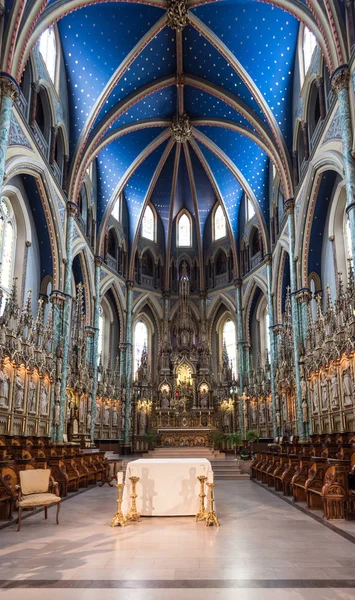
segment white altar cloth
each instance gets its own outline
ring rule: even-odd
[[[131,503],[131,483],[129,478],[132,474],[132,467],[136,467],[137,475],[140,479],[136,486],[137,500],[137,510],[143,516],[173,516],[194,515],[198,513],[199,507],[199,500],[200,484],[197,478],[201,471],[200,465],[205,465],[205,475],[212,471],[210,462],[203,458],[184,459],[141,459],[128,462],[123,496],[122,511],[125,516],[129,512]]]

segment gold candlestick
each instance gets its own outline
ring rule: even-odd
[[[215,525],[215,526],[219,527],[219,522],[215,511],[214,510],[214,493],[213,489],[215,485],[214,483],[207,483],[207,484],[209,491],[208,495],[209,505],[209,509],[206,518],[206,526],[211,526]]]
[[[207,517],[207,512],[205,506],[204,500],[206,496],[205,491],[205,483],[208,477],[204,476],[201,475],[196,478],[200,481],[200,492],[199,496],[200,500],[200,506],[199,511],[196,516],[195,519],[196,521],[205,520]]]
[[[121,509],[124,484],[117,484],[118,483],[115,484],[118,490],[117,507],[117,511],[112,521],[111,526],[111,527],[115,527],[117,525],[121,525],[119,526],[124,527],[126,522],[126,519],[123,514]]]
[[[140,521],[140,515],[137,511],[136,502],[137,495],[136,490],[136,485],[140,478],[136,476],[129,477],[130,480],[132,485],[132,492],[130,496],[131,498],[131,508],[129,512],[126,516],[126,520],[136,521],[136,522]]]

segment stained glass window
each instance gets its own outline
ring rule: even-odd
[[[225,323],[223,327],[223,344],[226,348],[229,360],[230,365],[232,369],[232,373],[234,378],[236,377],[236,329],[235,325],[233,321],[229,319]]]
[[[222,207],[219,205],[216,210],[215,212],[214,219],[214,239],[217,240],[222,238],[226,236],[226,222]]]
[[[148,205],[145,210],[142,226],[142,236],[153,241],[154,241],[154,215],[152,210],[150,206]]]
[[[112,212],[112,217],[119,221],[120,207],[120,197],[118,196],[113,207]]]
[[[2,199],[0,205],[0,286],[3,292],[3,300],[0,309],[1,313],[5,304],[6,298],[9,294],[12,283],[15,253],[15,218],[10,204],[4,199]]]
[[[100,361],[100,356],[103,360],[104,340],[104,336],[105,320],[104,313],[102,307],[100,307],[99,326],[98,350],[98,365]]]
[[[178,234],[177,245],[180,247],[184,247],[191,246],[191,223],[189,218],[186,213],[183,213],[178,221]]]
[[[136,374],[139,367],[143,349],[146,346],[147,352],[149,351],[148,346],[148,329],[146,324],[142,321],[138,321],[135,326],[134,333],[134,375]]]
[[[303,48],[304,72],[305,76],[307,74],[317,42],[315,37],[313,33],[306,27],[304,27],[303,38]]]
[[[39,49],[43,59],[48,71],[48,73],[53,83],[55,82],[56,56],[57,55],[55,34],[53,26],[52,26],[45,30],[39,39]]]

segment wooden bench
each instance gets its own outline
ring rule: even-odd
[[[292,488],[291,483],[296,470],[300,463],[300,458],[296,455],[289,455],[288,460],[288,464],[283,472],[281,477],[283,494],[286,496],[292,495]]]
[[[328,465],[327,463],[327,459],[319,457],[313,457],[313,461],[308,473],[308,478],[305,484],[306,504],[308,509],[319,509],[323,508],[322,495],[322,491],[325,473]]]
[[[275,490],[278,491],[283,491],[282,476],[288,464],[288,455],[285,453],[280,453],[279,458],[278,464],[273,473]]]
[[[295,469],[295,472],[291,480],[291,487],[294,501],[297,502],[302,501],[306,502],[306,497],[305,484],[308,479],[309,475],[309,470],[313,462],[313,457],[308,456],[300,457],[299,462]]]

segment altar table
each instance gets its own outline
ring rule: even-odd
[[[200,465],[205,465],[205,475],[212,471],[210,462],[203,458],[184,459],[141,459],[128,462],[123,496],[122,511],[124,515],[129,512],[131,504],[131,483],[129,478],[132,474],[132,467],[136,467],[137,475],[140,479],[136,485],[137,501],[137,510],[143,516],[180,516],[197,514],[199,509],[199,500],[200,484],[197,478],[201,471]]]

